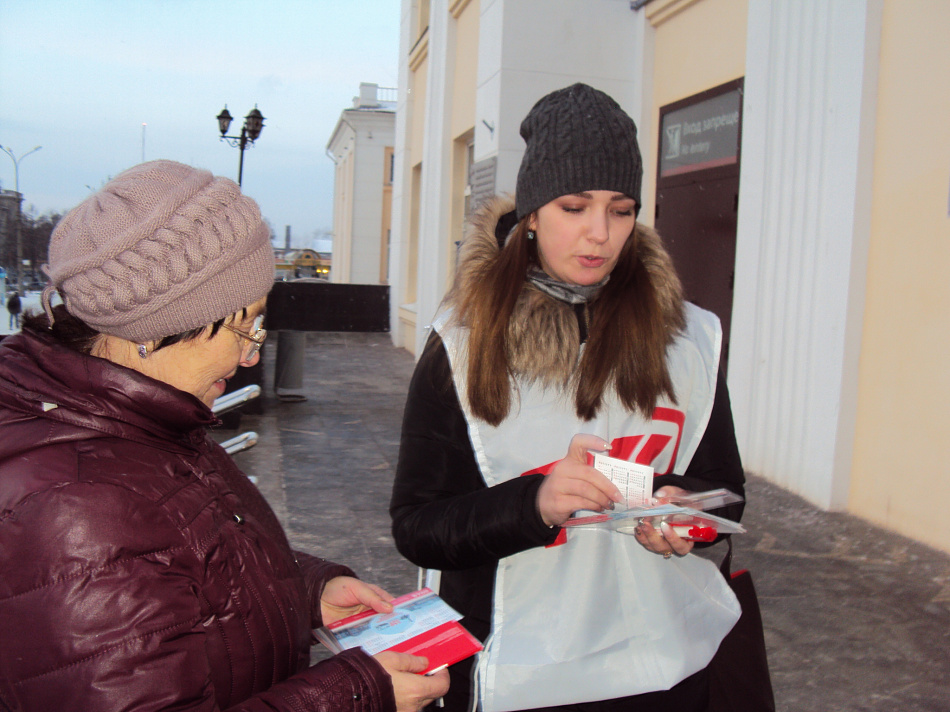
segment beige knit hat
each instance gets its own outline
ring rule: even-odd
[[[266,296],[274,281],[274,257],[268,231],[255,201],[243,195],[235,182],[180,163],[163,160],[144,163],[123,172],[64,216],[51,235],[48,264],[42,267],[52,283],[43,294],[45,306],[54,287],[58,290],[69,312],[97,331],[138,342],[152,340],[202,327],[237,311]]]

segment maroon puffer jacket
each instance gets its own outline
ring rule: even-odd
[[[11,710],[303,710],[386,712],[396,709],[391,682],[381,665],[360,651],[351,651],[309,668],[311,628],[321,625],[319,596],[330,577],[353,574],[348,568],[292,551],[276,517],[261,495],[205,430],[215,417],[194,397],[104,360],[74,353],[46,337],[26,332],[5,338],[0,345],[0,709]]]

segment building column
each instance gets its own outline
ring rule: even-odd
[[[426,115],[424,119],[424,134],[419,221],[417,308],[417,321],[415,339],[415,353],[420,355],[428,334],[428,328],[445,293],[448,258],[452,179],[451,166],[452,150],[450,130],[452,89],[449,85],[453,72],[455,25],[449,14],[447,0],[431,0],[428,36],[428,77],[426,89]]]
[[[729,372],[729,381],[740,449],[746,468],[826,508],[837,509],[846,505],[854,441],[857,382],[870,230],[871,182],[878,61],[883,0],[751,0],[749,10],[734,305]]]

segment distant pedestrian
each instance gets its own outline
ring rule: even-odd
[[[22,306],[18,292],[14,291],[7,301],[6,308],[9,314],[9,328],[14,329],[14,328],[19,329],[19,318]]]

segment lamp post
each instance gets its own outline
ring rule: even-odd
[[[37,146],[18,157],[16,157],[14,153],[10,148],[0,145],[0,149],[8,155],[14,163],[15,175],[15,191],[17,195],[17,212],[15,228],[16,250],[16,288],[17,292],[22,292],[22,251],[21,228],[21,210],[23,197],[19,187],[19,162],[27,156],[40,150],[42,146]]]
[[[226,135],[233,118],[225,105],[221,113],[216,117],[221,135],[220,140],[225,140],[233,147],[239,148],[240,152],[238,179],[238,185],[242,185],[244,151],[247,146],[254,143],[261,133],[264,123],[264,118],[257,106],[248,113],[242,126],[240,136],[230,136]]]

